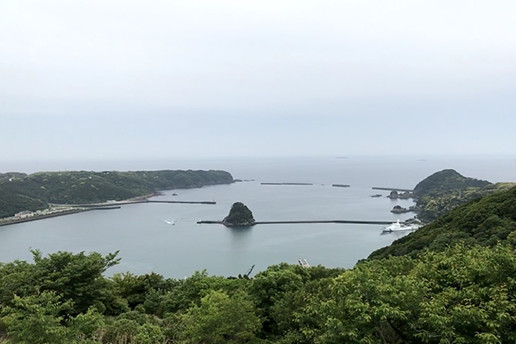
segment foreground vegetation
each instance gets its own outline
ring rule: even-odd
[[[426,343],[516,343],[516,226],[516,188],[456,208],[452,213],[407,237],[404,252],[382,255],[359,263],[351,270],[330,269],[319,266],[308,268],[284,264],[272,266],[251,278],[244,276],[229,278],[209,275],[205,272],[198,272],[186,279],[170,279],[154,273],[139,276],[128,273],[105,277],[103,273],[118,261],[116,253],[108,255],[60,252],[44,257],[35,250],[33,263],[17,261],[0,265],[0,329],[7,343],[126,343]],[[422,245],[420,238],[435,235],[435,240]],[[442,244],[435,243],[441,237]]]
[[[34,211],[48,208],[49,203],[63,203],[71,204],[104,202],[110,200],[123,200],[151,194],[159,190],[200,187],[208,185],[233,183],[233,178],[228,172],[211,170],[207,171],[179,171],[163,170],[161,171],[146,171],[124,172],[111,171],[101,172],[76,171],[68,172],[40,172],[28,175],[20,173],[14,173],[0,174],[0,218],[12,216],[18,212],[26,210]]]
[[[427,251],[417,258],[407,256],[364,262],[347,271],[318,267],[306,268],[283,264],[271,267],[250,279],[209,276],[203,271],[183,280],[168,279],[156,274],[139,275],[118,274],[106,279],[101,273],[114,262],[114,256],[89,255],[60,252],[44,258],[36,251],[33,263],[15,262],[3,265],[0,270],[1,326],[6,343],[143,343],[147,344],[178,343],[512,343],[516,341],[516,256],[511,246],[501,244],[492,248],[464,246],[460,244],[438,253]]]

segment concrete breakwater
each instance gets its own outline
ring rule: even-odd
[[[0,226],[5,226],[15,224],[28,222],[50,218],[58,217],[68,215],[76,214],[82,212],[97,210],[107,210],[120,209],[120,206],[107,206],[103,207],[87,207],[79,208],[79,207],[67,210],[53,212],[53,213],[38,215],[34,215],[29,217],[23,218],[6,219],[0,220]]]
[[[372,187],[372,189],[377,190],[391,191],[406,192],[413,192],[413,190],[411,189],[394,188],[384,187]]]
[[[139,200],[117,201],[106,202],[102,203],[80,204],[53,204],[53,206],[69,207],[78,208],[105,208],[124,205],[146,203],[159,203],[182,204],[207,204],[212,205],[216,204],[216,201],[175,201],[157,200],[153,200],[141,199]]]
[[[361,224],[384,225],[388,225],[392,224],[392,221],[379,221],[357,220],[294,220],[290,221],[256,221],[253,225],[281,224],[329,224],[333,223],[338,224]],[[196,224],[220,224],[224,225],[223,221],[200,220]]]
[[[285,182],[262,182],[261,185],[281,185],[298,186],[309,186],[314,184],[312,183],[303,183]]]
[[[216,201],[161,201],[150,200],[146,201],[139,202],[141,203],[164,203],[183,204],[207,204],[212,205],[216,204]]]

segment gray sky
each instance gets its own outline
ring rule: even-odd
[[[0,0],[0,118],[2,122],[0,160],[35,159],[99,159],[313,155],[413,154],[516,154],[516,0],[462,1],[309,0],[162,1],[94,0]]]

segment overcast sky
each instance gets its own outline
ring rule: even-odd
[[[181,157],[207,157],[394,154],[516,154],[516,1],[428,0],[421,1],[349,0],[332,1],[276,0],[195,1],[63,0],[0,0],[0,160],[61,159],[153,159]]]

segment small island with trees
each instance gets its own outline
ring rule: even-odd
[[[255,220],[251,211],[247,206],[240,202],[235,202],[232,206],[230,211],[228,215],[223,219],[222,224],[229,227],[242,226],[251,226],[255,224]]]

